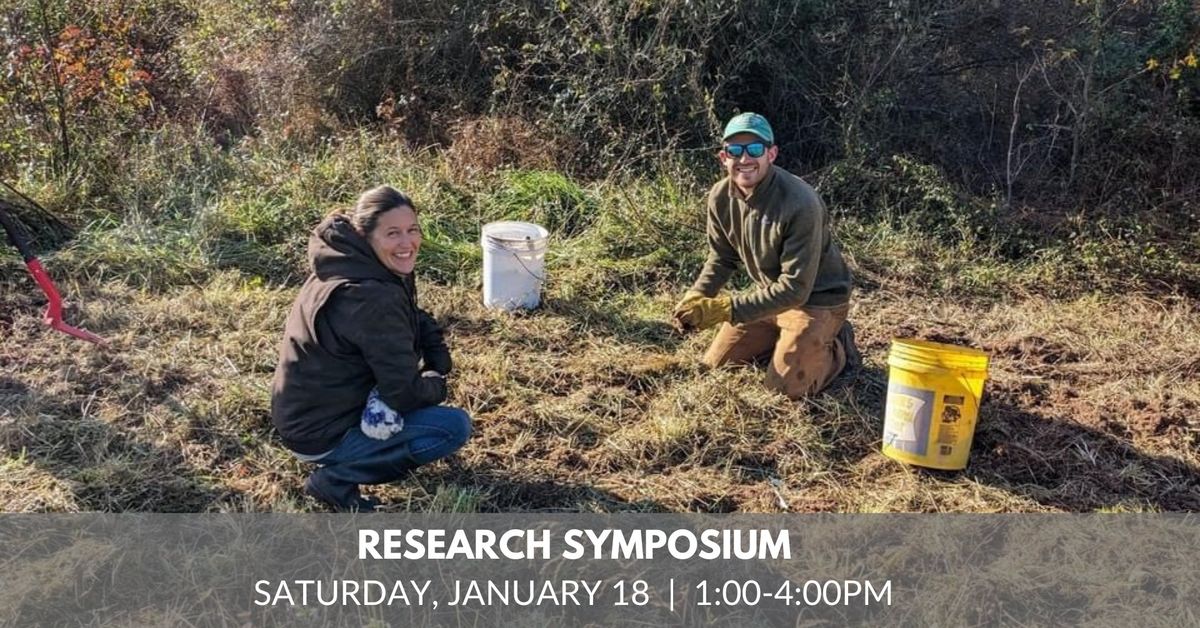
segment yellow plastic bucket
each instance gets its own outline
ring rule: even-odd
[[[954,470],[965,468],[975,429],[980,400],[987,375],[989,354],[979,350],[952,345],[911,339],[894,339],[888,356],[889,376],[884,421],[882,451],[888,457],[906,463],[935,469]]]

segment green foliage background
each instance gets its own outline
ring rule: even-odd
[[[478,258],[471,245],[481,222],[506,216],[538,220],[579,246],[571,255],[603,260],[583,274],[640,260],[633,275],[676,282],[684,272],[679,251],[698,243],[699,197],[718,173],[711,158],[722,121],[739,110],[764,112],[776,125],[784,166],[814,182],[834,209],[850,249],[889,259],[900,242],[919,243],[925,257],[1007,264],[1005,273],[976,273],[1037,288],[1047,281],[1068,281],[1080,288],[1197,291],[1197,194],[1200,190],[1200,18],[1190,0],[1072,0],[998,2],[823,0],[582,0],[425,3],[408,1],[216,0],[4,0],[0,32],[7,54],[0,79],[0,174],[94,234],[120,227],[141,234],[125,247],[185,236],[195,268],[238,267],[255,276],[282,280],[303,273],[299,253],[307,226],[381,180],[408,187],[430,208],[431,276],[448,281],[472,273]],[[105,247],[106,236],[94,235],[80,246]],[[978,286],[990,291],[1003,283],[994,278]]]

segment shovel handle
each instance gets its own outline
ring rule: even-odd
[[[20,228],[12,218],[7,210],[7,204],[0,200],[0,223],[7,235],[9,240],[19,251],[27,265],[30,261],[35,259],[32,249],[23,234]]]

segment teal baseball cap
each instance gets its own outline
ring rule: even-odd
[[[746,112],[734,116],[725,127],[722,139],[725,140],[738,133],[750,133],[756,135],[770,145],[774,145],[774,136],[772,128],[765,117],[756,113]]]

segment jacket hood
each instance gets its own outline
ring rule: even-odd
[[[325,218],[313,231],[308,242],[308,257],[314,273],[320,280],[359,280],[370,279],[384,281],[401,281],[403,280],[381,264],[367,240],[354,229],[348,217],[338,214]]]

